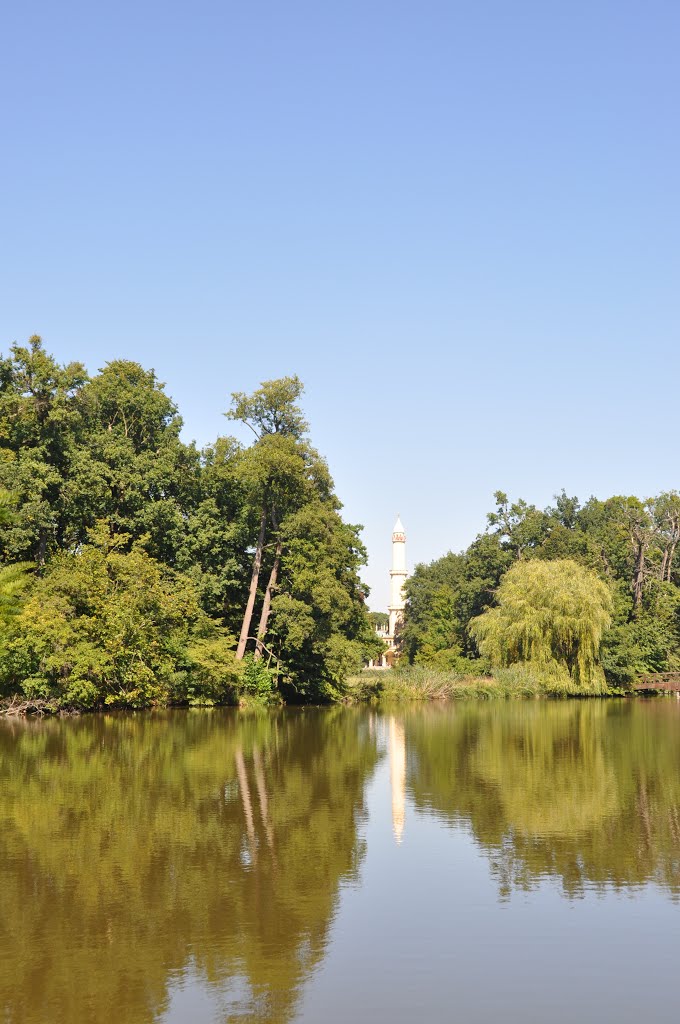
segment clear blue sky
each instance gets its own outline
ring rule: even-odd
[[[374,608],[386,604],[390,530],[399,511],[407,529],[411,564],[466,546],[481,528],[497,487],[544,506],[563,485],[570,494],[652,493],[679,486],[677,393],[680,376],[680,132],[680,5],[674,0],[493,0],[165,2],[24,2],[4,5],[0,19],[0,348],[38,332],[60,360],[81,359],[93,370],[112,357],[130,357],[154,368],[180,406],[188,437],[204,443],[229,427],[222,417],[232,390],[251,390],[263,379],[296,372],[305,380],[313,440],[328,459],[348,518],[366,527]]]

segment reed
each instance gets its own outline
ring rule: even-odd
[[[578,690],[567,678],[524,665],[518,665],[494,671],[490,676],[473,676],[416,666],[410,666],[387,671],[368,670],[347,679],[344,700],[349,703],[372,701],[422,701],[464,699],[494,699],[579,696]]]

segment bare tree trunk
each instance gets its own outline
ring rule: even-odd
[[[258,629],[255,653],[255,660],[261,660],[264,651],[263,641],[266,634],[271,605],[272,593],[277,583],[279,569],[282,550],[282,542],[280,538],[277,543],[275,557],[267,587],[265,592]]]
[[[45,564],[46,558],[47,538],[45,529],[41,528],[39,535],[39,539],[36,559],[38,566],[42,569]]]
[[[636,538],[635,565],[633,579],[634,615],[636,615],[640,607],[642,600],[644,584],[645,554],[646,546],[642,538]]]
[[[244,614],[236,655],[236,660],[242,660],[244,656],[252,618],[261,568],[266,528],[267,514],[266,505],[262,509],[260,528],[255,552],[248,600]]]
[[[675,552],[677,544],[678,543],[677,538],[674,537],[670,550],[668,558],[667,567],[667,578],[668,582],[671,582],[673,562]]]

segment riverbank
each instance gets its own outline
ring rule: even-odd
[[[345,700],[349,703],[360,703],[374,701],[429,701],[434,700],[534,698],[541,697],[559,698],[593,696],[621,696],[623,691],[616,689],[606,689],[585,693],[562,678],[519,665],[495,671],[493,675],[481,676],[469,676],[418,666],[409,666],[402,669],[365,671],[347,679]]]
[[[356,705],[364,703],[511,699],[607,697],[635,696],[643,692],[658,694],[670,692],[664,680],[641,683],[628,690],[610,688],[589,692],[578,689],[564,679],[523,666],[496,670],[493,675],[469,676],[418,666],[411,666],[389,670],[365,670],[348,678],[332,704]],[[66,706],[55,700],[27,699],[16,696],[0,700],[0,716],[11,717],[30,715],[63,715],[115,710],[143,710],[143,708],[123,705],[82,708]],[[234,702],[194,702],[189,706],[238,706],[245,710],[260,707],[273,707],[273,703],[251,697],[243,698],[238,705]],[[185,702],[171,702],[166,705],[147,706],[149,710],[165,707],[188,707]]]

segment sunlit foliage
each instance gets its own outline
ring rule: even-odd
[[[470,627],[483,654],[495,665],[504,666],[519,662],[531,663],[542,669],[568,675],[576,688],[588,691],[603,689],[606,682],[598,659],[604,631],[610,626],[613,604],[610,591],[606,584],[574,562],[566,559],[552,562],[533,560],[516,562],[504,576],[496,594],[497,606],[488,610],[472,622]]]
[[[202,452],[182,440],[180,413],[154,372],[130,360],[114,359],[91,377],[78,362],[61,367],[34,336],[26,346],[14,345],[0,363],[0,624],[6,635],[0,661],[0,685],[5,692],[77,707],[274,700],[321,701],[337,696],[345,675],[382,646],[371,628],[359,573],[367,558],[357,527],[344,523],[328,466],[311,445],[299,400],[304,388],[297,376],[265,381],[253,394],[233,393],[229,418],[247,426],[254,436],[253,445],[222,436]],[[261,667],[234,666],[247,652]]]
[[[619,687],[629,686],[646,673],[680,671],[680,574],[678,570],[678,546],[680,539],[680,496],[671,490],[645,502],[633,496],[615,496],[604,501],[592,498],[584,504],[563,492],[555,497],[555,505],[542,511],[521,500],[511,502],[503,492],[496,492],[496,510],[487,516],[488,529],[460,554],[450,553],[427,565],[417,565],[407,584],[407,609],[401,636],[401,650],[408,662],[455,670],[460,656],[477,661],[480,651],[472,622],[487,609],[495,607],[502,577],[514,563],[570,561],[593,573],[609,587],[612,597],[612,627],[603,634],[600,656],[607,683]],[[485,666],[469,667],[470,674],[479,674]]]

